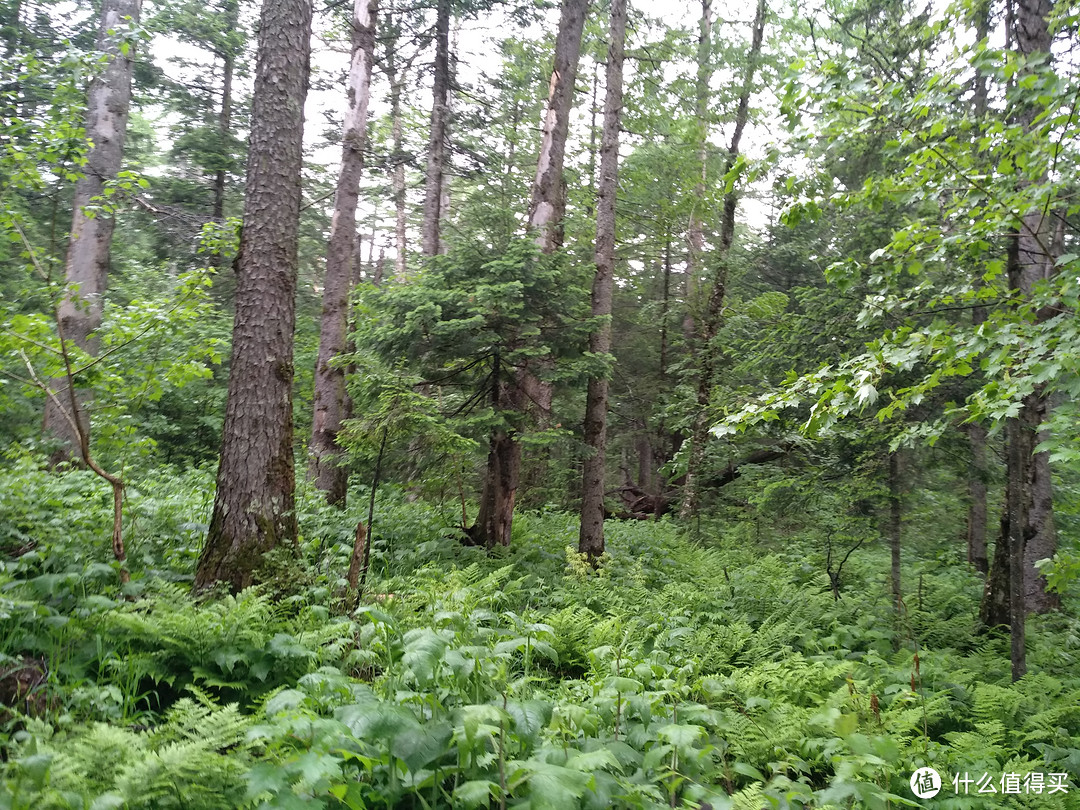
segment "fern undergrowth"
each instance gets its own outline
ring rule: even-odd
[[[0,570],[0,683],[4,691],[0,808],[104,810],[108,808],[658,808],[892,808],[921,805],[907,787],[911,771],[928,764],[943,774],[1066,773],[1069,791],[987,796],[943,791],[932,807],[1070,808],[1080,795],[1080,625],[1069,607],[1029,626],[1030,674],[1014,684],[1009,679],[1007,638],[975,633],[981,582],[955,554],[907,555],[908,612],[897,621],[888,591],[886,549],[871,543],[849,561],[842,598],[834,600],[818,548],[809,536],[756,548],[732,532],[690,540],[670,521],[609,523],[607,556],[595,569],[570,550],[578,533],[574,517],[558,513],[521,515],[512,548],[489,554],[457,543],[450,514],[391,495],[377,509],[370,586],[362,606],[349,616],[340,612],[354,516],[304,502],[302,559],[285,559],[267,584],[235,596],[194,601],[188,591],[208,480],[158,478],[133,495],[133,583],[122,593],[104,554],[96,499],[67,531],[36,524],[51,500],[71,505],[88,481],[76,474],[40,477],[0,499],[7,544],[22,547]]]

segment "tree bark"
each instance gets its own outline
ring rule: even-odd
[[[93,142],[82,177],[76,183],[73,202],[73,217],[65,269],[66,292],[59,308],[59,324],[64,337],[80,349],[92,354],[98,350],[92,334],[101,326],[114,223],[113,217],[104,211],[89,215],[86,210],[104,190],[106,183],[115,180],[121,167],[130,105],[134,50],[133,42],[126,54],[121,51],[123,33],[129,26],[138,24],[142,0],[105,0],[102,8],[97,40],[98,49],[110,57],[105,70],[91,82],[88,94],[86,135]],[[90,421],[85,409],[86,396],[71,397],[68,388],[69,380],[59,377],[52,385],[59,396],[46,400],[43,425],[45,435],[60,441],[52,459],[54,463],[70,459],[76,452],[81,456],[79,434],[75,429],[75,420],[88,438],[90,434]],[[63,410],[71,402],[78,412],[66,415]]]
[[[514,504],[520,476],[521,448],[506,429],[497,429],[491,435],[487,465],[488,472],[482,492],[480,506],[474,529],[474,536],[489,549],[497,545],[510,546]]]
[[[1008,525],[1008,536],[1001,539],[1005,542],[1009,564],[1008,582],[1009,586],[1010,652],[1013,681],[1019,680],[1026,672],[1026,616],[1024,567],[1027,523],[1028,483],[1024,473],[1030,465],[1031,451],[1022,419],[1012,418],[1007,426],[1008,438],[1008,469],[1010,481],[1007,493]]]
[[[521,450],[512,430],[503,424],[492,429],[489,441],[489,452],[477,520],[468,532],[473,542],[491,549],[496,545],[509,546],[511,538],[513,510],[520,478]],[[522,409],[522,392],[515,382],[505,381],[500,352],[495,353],[491,378],[491,405],[496,412],[516,412]]]
[[[421,246],[424,257],[438,255],[440,242],[441,205],[446,158],[446,140],[450,85],[449,42],[449,33],[451,10],[450,0],[438,0],[436,8],[436,55],[434,64],[433,97],[425,181],[425,199],[423,211],[422,240]]]
[[[1026,522],[1023,564],[1024,568],[1023,585],[1026,611],[1045,614],[1060,607],[1059,595],[1047,590],[1046,580],[1034,565],[1037,561],[1055,556],[1057,546],[1049,454],[1045,452],[1034,453],[1034,447],[1047,437],[1040,429],[1049,416],[1050,402],[1041,386],[1036,392],[1025,398],[1021,414],[1023,429],[1030,435],[1027,443],[1032,455],[1026,460],[1026,495],[1025,512]]]
[[[554,56],[553,68],[549,88],[549,98],[543,124],[542,140],[529,210],[529,229],[535,232],[538,245],[544,253],[552,253],[561,246],[563,239],[562,221],[565,215],[565,196],[563,176],[566,143],[585,18],[590,0],[563,0]]]
[[[723,321],[723,306],[726,294],[728,256],[733,243],[736,221],[737,193],[733,190],[725,195],[722,216],[715,274],[713,278],[708,300],[697,331],[700,341],[698,355],[697,410],[690,442],[687,471],[680,516],[685,518],[697,513],[700,503],[699,483],[709,428],[709,402],[716,371],[716,348],[713,344]],[[758,0],[747,66],[736,114],[735,124],[724,167],[725,176],[734,165],[739,153],[741,138],[748,120],[750,99],[762,44],[767,11],[766,0]]]
[[[616,200],[618,184],[619,136],[623,89],[623,70],[626,18],[626,0],[611,0],[611,14],[605,82],[606,87],[598,189],[595,262],[596,268],[591,297],[592,317],[600,319],[599,325],[590,335],[589,351],[596,357],[607,357],[611,350],[611,328],[616,230]],[[578,551],[594,560],[604,552],[604,499],[606,472],[606,435],[608,400],[608,375],[606,371],[589,379],[584,429],[584,442],[592,452],[583,462],[583,497]]]
[[[352,57],[349,75],[348,100],[344,119],[342,157],[338,179],[326,261],[319,349],[314,378],[314,406],[309,475],[331,505],[345,506],[349,469],[343,464],[344,452],[336,440],[346,411],[345,369],[333,362],[345,350],[352,263],[361,257],[353,255],[356,225],[356,214],[362,171],[376,22],[375,0],[355,0],[352,24]]]
[[[1037,560],[1053,556],[1057,546],[1053,515],[1053,503],[1048,453],[1033,453],[1033,447],[1042,439],[1040,427],[1048,420],[1050,405],[1043,386],[1024,399],[1020,420],[1026,433],[1025,444],[1030,450],[1024,461],[1024,474],[1026,488],[1023,566],[1023,586],[1026,609],[1040,614],[1059,607],[1057,595],[1046,592],[1046,582],[1033,565]],[[1056,273],[1055,261],[1062,251],[1054,213],[1040,206],[1026,212],[1017,240],[1018,277],[1010,281],[1023,297],[1030,298],[1038,285],[1051,279]],[[1052,5],[1048,0],[1017,0],[1014,18],[1016,25],[1015,39],[1017,50],[1026,55],[1051,53],[1052,38],[1048,26]],[[1040,108],[1030,103],[1019,111],[1018,119],[1029,132],[1033,127]],[[1036,313],[1036,321],[1043,322],[1057,313],[1050,308]],[[1027,182],[1021,178],[1021,187]]]
[[[297,536],[292,411],[293,350],[302,157],[303,109],[307,93],[312,15],[311,0],[265,0],[261,13],[245,197],[244,223],[237,266],[237,283],[231,364],[216,494],[206,543],[199,560],[194,585],[197,590],[221,581],[237,592],[255,582],[265,553],[283,544],[294,544]]]
[[[987,477],[986,454],[987,432],[985,427],[975,423],[968,425],[968,435],[971,452],[971,464],[968,474],[969,511],[967,539],[967,559],[969,564],[982,574],[986,574],[989,569],[987,549],[988,508],[987,503]]]

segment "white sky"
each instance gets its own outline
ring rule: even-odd
[[[305,148],[308,158],[335,171],[340,157],[340,147],[324,145],[329,120],[340,122],[344,103],[345,88],[334,80],[346,72],[349,57],[347,41],[343,41],[341,32],[333,35],[330,15],[316,11],[312,58],[313,86],[320,77],[332,85],[327,89],[311,88],[305,110]],[[549,11],[545,23],[521,31],[507,21],[499,10],[474,20],[454,21],[458,75],[464,83],[476,86],[483,74],[494,75],[500,68],[499,51],[493,44],[508,35],[539,39],[546,32],[553,33],[557,27],[558,8]],[[671,27],[682,26],[691,29],[695,37],[700,11],[700,2],[672,2],[668,0],[636,0],[632,6]],[[747,38],[754,5],[748,2],[740,4],[727,0],[713,3],[713,16],[717,21],[714,36],[718,41],[725,37]],[[154,60],[174,78],[182,79],[182,70],[169,59],[177,57],[193,61],[206,58],[199,49],[175,38],[158,37],[153,46]],[[768,203],[751,194],[741,202],[740,219],[756,226],[764,225],[771,214]],[[771,137],[770,127],[750,125],[744,137],[743,150],[751,155],[760,154]],[[388,111],[384,82],[377,76],[371,107],[372,115],[385,115]],[[588,126],[590,99],[583,93],[578,93],[575,128],[580,132]],[[431,105],[430,89],[423,87],[405,102],[426,114]],[[725,146],[728,135],[718,126],[710,138],[719,147]],[[673,79],[679,69],[693,71],[693,66],[668,65],[666,79]],[[388,255],[393,255],[388,224],[379,241],[386,241]],[[363,203],[357,217],[362,221],[373,216],[370,207],[364,211]],[[431,54],[422,54],[417,65],[430,64]],[[632,63],[628,62],[628,86],[633,83]],[[387,202],[379,207],[382,215],[388,215],[390,206]],[[718,85],[727,78],[719,71],[714,80]],[[579,73],[579,89],[588,83]],[[325,5],[324,0],[317,0],[317,7]],[[623,154],[628,151],[624,141]]]

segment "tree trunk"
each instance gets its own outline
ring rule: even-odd
[[[421,247],[424,256],[438,255],[440,240],[441,204],[446,157],[446,136],[450,87],[449,34],[451,7],[450,0],[438,0],[436,8],[436,55],[434,65],[433,96],[426,174]]]
[[[1006,490],[1006,504],[1001,514],[999,533],[995,543],[993,560],[988,574],[980,607],[979,620],[985,629],[1009,625],[1011,621],[1010,600],[1010,542],[1009,505],[1013,483],[1007,473]]]
[[[352,24],[352,58],[349,75],[348,100],[344,119],[342,156],[336,191],[326,262],[319,350],[314,379],[314,406],[309,475],[331,505],[345,506],[349,471],[344,464],[344,452],[336,440],[346,411],[345,369],[333,362],[345,350],[352,263],[361,257],[353,255],[356,225],[356,214],[362,170],[375,34],[375,0],[355,0]]]
[[[473,542],[491,549],[496,545],[510,545],[514,505],[520,477],[521,449],[511,430],[503,424],[492,429],[489,442],[489,453],[478,515],[475,523],[468,532]],[[491,403],[494,411],[521,411],[522,393],[515,383],[504,380],[500,353],[496,351],[491,376]]]
[[[901,465],[898,451],[889,452],[888,461],[889,517],[890,573],[891,589],[898,622],[902,621],[904,612],[901,573],[901,531],[902,527],[901,496]],[[899,649],[900,635],[898,626],[894,644],[895,649]]]
[[[566,143],[585,18],[590,0],[563,0],[554,56],[553,68],[549,88],[549,100],[543,124],[542,141],[529,209],[529,228],[535,232],[538,245],[544,253],[552,253],[561,246],[563,239],[562,221],[565,215],[565,196],[563,176]]]
[[[194,585],[197,590],[222,580],[235,592],[247,587],[257,578],[263,555],[281,544],[294,544],[297,538],[292,421],[293,348],[302,158],[303,110],[307,92],[312,14],[311,0],[266,0],[261,13],[251,126],[243,229],[237,266],[237,286],[230,373],[215,502],[206,543],[199,560]]]
[[[616,231],[616,197],[618,184],[619,134],[623,89],[623,70],[626,18],[626,0],[612,0],[608,51],[605,82],[606,88],[598,190],[595,262],[596,266],[591,298],[592,316],[600,320],[600,325],[591,333],[589,351],[596,357],[607,357],[611,350],[611,327]],[[608,401],[608,375],[607,371],[589,379],[584,429],[584,442],[593,452],[583,463],[583,498],[578,551],[596,560],[604,551],[604,499],[606,475],[606,432]]]
[[[88,353],[95,354],[97,347],[92,335],[101,326],[114,220],[105,210],[89,216],[85,209],[103,192],[106,183],[115,179],[121,167],[130,104],[134,51],[121,52],[122,38],[129,27],[138,25],[142,0],[105,0],[102,7],[97,42],[98,49],[110,57],[104,72],[91,83],[88,94],[86,136],[93,142],[82,177],[76,183],[73,202],[73,218],[65,268],[66,294],[59,307],[59,327],[65,339]],[[43,427],[45,434],[61,443],[51,459],[56,462],[70,459],[75,452],[81,455],[79,437],[73,423],[76,419],[88,437],[90,428],[84,397],[72,398],[68,392],[66,379],[58,378],[53,387],[59,396],[46,400]],[[66,415],[61,408],[76,401],[78,413]]]
[[[1047,420],[1051,406],[1042,385],[1025,398],[1020,416],[1028,454],[1024,461],[1025,505],[1023,583],[1026,609],[1040,614],[1059,607],[1057,595],[1046,592],[1046,582],[1033,565],[1037,560],[1053,556],[1057,548],[1048,453],[1033,453],[1034,447],[1042,438],[1040,428]],[[1017,241],[1018,250],[1016,279],[1010,274],[1011,285],[1025,298],[1030,298],[1038,285],[1051,279],[1056,273],[1056,259],[1063,252],[1055,212],[1047,210],[1040,205],[1024,215]],[[1052,7],[1049,0],[1017,0],[1015,13],[1017,50],[1026,55],[1051,53],[1052,38],[1047,24]],[[1034,105],[1028,105],[1019,111],[1017,118],[1028,131],[1033,130],[1040,109]],[[1054,316],[1057,312],[1051,307],[1036,313],[1037,322],[1042,322]],[[1021,188],[1027,182],[1021,177]]]
[[[222,60],[222,96],[218,124],[219,137],[223,145],[231,134],[232,112],[232,95],[236,56],[234,49],[228,46],[220,55]],[[213,216],[216,222],[224,221],[224,206],[227,187],[227,173],[223,165],[215,172],[214,185]],[[226,31],[233,31],[238,24],[239,10],[239,0],[226,0],[223,6]],[[219,261],[224,261],[224,257],[219,256]]]
[[[698,328],[700,342],[698,352],[697,414],[694,422],[680,516],[686,518],[697,513],[700,499],[699,485],[709,428],[709,403],[716,370],[716,348],[713,344],[723,321],[723,306],[726,294],[728,254],[733,243],[736,222],[737,196],[734,190],[725,195],[720,232],[716,268],[707,303]],[[735,125],[725,162],[724,175],[729,171],[737,159],[742,135],[748,120],[750,99],[763,39],[767,11],[766,0],[758,0],[747,66],[736,114]]]
[[[707,167],[707,149],[709,130],[708,103],[711,94],[710,85],[713,72],[711,62],[712,0],[702,0],[702,11],[699,23],[699,39],[697,55],[697,73],[695,85],[696,123],[698,130],[697,155],[699,179],[694,188],[694,198],[688,232],[688,251],[686,269],[686,308],[683,324],[684,339],[690,344],[696,332],[695,315],[698,284],[704,247],[704,231],[703,226],[705,187],[708,178]]]
[[[520,474],[521,454],[520,446],[506,429],[493,430],[490,441],[487,474],[482,492],[479,511],[473,530],[474,537],[489,549],[497,545],[510,546],[513,512]]]
[[[399,67],[397,60],[397,52],[399,28],[394,21],[387,19],[389,33],[384,58],[386,74],[390,88],[391,126],[391,138],[392,142],[391,167],[392,193],[395,209],[395,257],[394,272],[397,281],[405,281],[407,277],[407,220],[404,141],[401,97],[404,81],[404,69]]]
[[[988,522],[986,453],[987,431],[982,425],[973,423],[968,426],[968,434],[972,457],[968,475],[969,513],[967,539],[967,559],[969,564],[982,574],[986,574],[989,568],[987,552],[987,534]]]
[[[671,238],[669,233],[665,231],[664,242],[660,323],[659,376],[661,380],[666,380],[668,364],[668,327],[670,303],[670,285],[672,264],[671,257]]]
[[[537,243],[543,252],[552,253],[561,246],[562,236],[561,222],[565,208],[563,167],[576,72],[588,0],[563,0],[541,146],[530,205],[529,226],[536,234]],[[520,476],[521,449],[512,430],[500,428],[493,430],[479,513],[471,534],[474,541],[489,546],[509,543],[512,524],[512,511]],[[526,365],[515,372],[513,382],[500,383],[502,372],[497,361],[493,375],[493,392],[497,410],[521,413],[527,410],[549,411],[552,394],[551,384],[542,380]],[[541,358],[535,362],[541,365],[551,361]]]
[[[1045,452],[1034,453],[1034,447],[1047,437],[1039,428],[1047,421],[1050,403],[1040,386],[1036,392],[1025,398],[1021,416],[1024,430],[1030,435],[1027,444],[1033,454],[1027,461],[1027,482],[1025,512],[1026,517],[1023,584],[1026,610],[1035,613],[1047,613],[1060,607],[1059,595],[1047,591],[1046,581],[1034,564],[1040,560],[1053,557],[1057,548],[1049,454]]]
[[[1027,611],[1048,612],[1059,605],[1056,595],[1047,592],[1045,581],[1033,566],[1037,560],[1053,556],[1056,546],[1049,458],[1047,453],[1033,453],[1050,408],[1044,386],[1040,385],[1022,401],[1020,414],[1008,436],[1010,491],[1020,493],[1021,507],[1009,508],[1009,536],[1022,546],[1010,545],[1010,565],[1021,569],[1010,571],[1009,583],[1019,581],[1020,599],[1010,590],[1010,605],[1024,604]],[[1056,275],[1055,263],[1062,250],[1060,230],[1055,226],[1056,213],[1041,205],[1025,213],[1009,249],[1008,264],[1009,287],[1021,300],[1030,299],[1036,287]],[[1016,0],[1012,10],[1011,38],[1021,55],[1050,54],[1051,38],[1047,21],[1052,5],[1046,0]],[[992,572],[981,612],[993,624],[1003,623],[991,608],[1004,602],[1000,589],[1006,581]],[[1040,108],[1029,103],[1015,110],[1011,118],[1029,131],[1034,129]],[[1035,313],[1036,322],[1042,322],[1056,315],[1054,308],[1048,307]],[[1031,181],[1020,175],[1017,182],[1020,190],[1030,185]],[[1024,618],[1013,615],[1010,622],[1014,628]],[[1015,523],[1017,514],[1024,516],[1022,528]],[[995,566],[1001,555],[995,553]]]
[[[1012,418],[1007,426],[1009,455],[1008,468],[1010,483],[1008,491],[1008,536],[1002,538],[1006,545],[1009,562],[1009,573],[1010,653],[1013,681],[1019,680],[1026,672],[1026,617],[1024,564],[1026,539],[1028,491],[1029,487],[1024,473],[1030,465],[1031,448],[1022,419]]]

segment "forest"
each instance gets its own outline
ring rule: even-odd
[[[680,808],[751,810],[778,808],[1080,808],[1080,192],[1080,6],[1069,0],[753,0],[92,0],[0,0],[0,810],[254,810]]]

